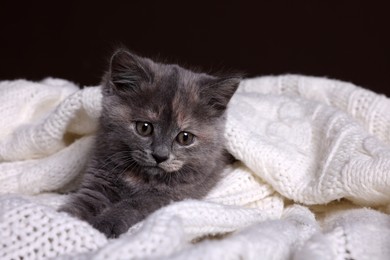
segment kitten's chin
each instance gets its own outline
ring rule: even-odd
[[[154,167],[150,166],[149,167],[145,167],[144,169],[147,174],[153,176],[164,174],[165,172],[164,170],[158,167]]]

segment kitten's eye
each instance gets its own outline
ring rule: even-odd
[[[177,135],[176,140],[177,142],[182,145],[185,146],[192,144],[194,139],[194,135],[188,132],[181,132]]]
[[[142,136],[148,136],[152,134],[153,132],[153,127],[151,123],[145,122],[136,122],[136,129],[139,135],[140,134]]]

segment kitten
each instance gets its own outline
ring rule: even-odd
[[[102,89],[103,93],[102,110],[94,151],[85,173],[80,189],[72,196],[70,201],[60,209],[90,223],[108,237],[117,237],[154,211],[174,201],[178,201],[188,198],[201,199],[214,186],[219,179],[221,171],[228,162],[228,156],[224,149],[224,112],[239,83],[239,78],[235,77],[220,78],[192,72],[176,65],[159,64],[149,59],[136,56],[124,49],[120,49],[112,56],[109,70],[103,78]]]

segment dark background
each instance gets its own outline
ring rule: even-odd
[[[390,87],[387,80],[390,73],[390,42],[387,36],[390,34],[390,12],[385,4],[378,1],[274,1],[218,1],[202,3],[198,1],[160,1],[155,3],[130,1],[120,2],[109,1],[105,3],[81,1],[68,1],[62,4],[57,1],[44,2],[31,1],[24,3],[16,1],[0,3],[0,80],[22,78],[33,80],[39,80],[48,76],[64,78],[82,85],[97,85],[105,69],[107,59],[115,46],[121,43],[142,56],[158,57],[192,67],[202,68],[207,71],[231,70],[244,72],[248,76],[294,73],[335,78],[351,82],[390,96]]]

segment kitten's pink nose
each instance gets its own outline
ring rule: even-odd
[[[152,155],[155,160],[158,164],[167,160],[169,157],[168,155],[162,154],[153,153]]]

